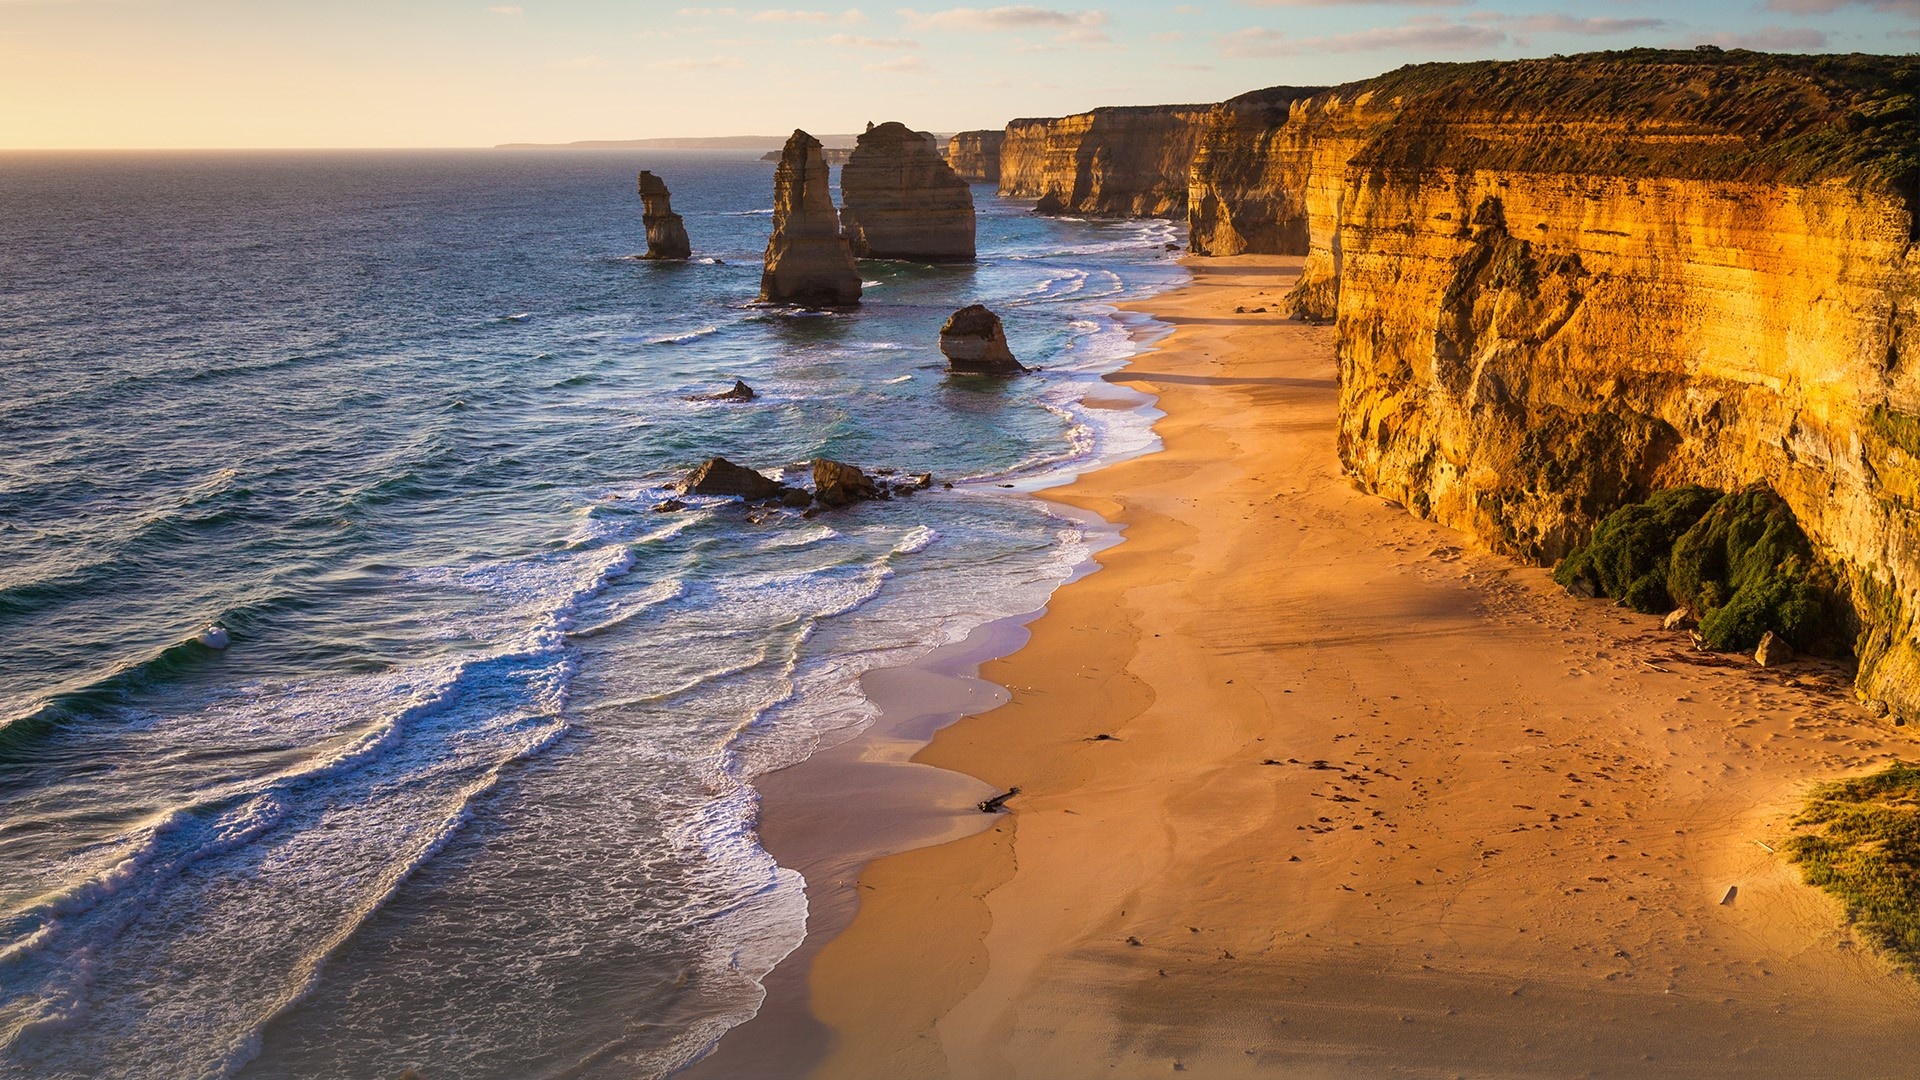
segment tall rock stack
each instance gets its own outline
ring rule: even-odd
[[[856,257],[885,258],[924,262],[963,262],[975,259],[975,212],[970,188],[940,156],[934,138],[893,121],[869,128],[860,138],[841,174],[844,230]]]
[[[948,163],[961,178],[970,183],[998,183],[1000,179],[1000,156],[1005,137],[1004,129],[961,132],[950,138],[947,156]]]
[[[775,173],[774,227],[766,252],[760,301],[832,307],[857,303],[861,295],[861,279],[829,192],[829,172],[819,140],[796,128],[786,144]]]
[[[646,258],[658,260],[684,260],[690,257],[690,242],[681,216],[671,210],[669,189],[660,178],[648,171],[640,171],[638,178],[638,192],[643,204],[643,223],[646,231],[648,246]]]

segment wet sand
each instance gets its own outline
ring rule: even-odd
[[[764,1015],[727,1040],[702,1076],[863,1078],[1160,1076],[1178,1070],[1205,1077],[1907,1076],[1920,1005],[1914,984],[1852,938],[1837,903],[1804,885],[1775,849],[1808,785],[1913,753],[1907,736],[1873,720],[1853,702],[1844,670],[1808,661],[1775,671],[1695,651],[1653,619],[1565,595],[1540,570],[1469,550],[1461,537],[1351,488],[1335,458],[1333,333],[1277,314],[1295,259],[1245,257],[1195,261],[1195,285],[1142,305],[1178,331],[1114,380],[1158,395],[1165,451],[1098,471],[1045,495],[1122,525],[1126,541],[1097,556],[1102,569],[1060,589],[1019,650],[978,670],[1012,700],[938,730],[890,798],[859,809],[868,829],[900,815],[888,846],[945,838],[870,862],[845,855],[846,817],[796,812],[826,796],[813,761],[770,780],[764,821],[769,846],[841,851],[810,944],[777,974]],[[1016,785],[1022,792],[981,832],[972,801]],[[892,744],[900,755],[963,708],[945,708]],[[903,716],[923,692],[901,683]]]

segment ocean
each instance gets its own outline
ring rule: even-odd
[[[874,717],[857,684],[863,671],[907,662],[994,619],[1035,610],[1088,554],[1086,531],[1027,493],[1152,444],[1150,406],[1101,381],[1162,328],[1111,306],[1182,284],[1172,223],[1043,219],[977,185],[980,262],[943,268],[865,261],[866,300],[855,312],[809,313],[754,305],[771,214],[773,166],[748,153],[677,151],[0,154],[0,761],[0,1075],[46,1077],[381,1077],[660,1077],[696,1058],[761,1002],[760,978],[800,941],[806,887],[756,844],[752,778],[854,735]],[[653,510],[692,467],[711,455],[797,476],[815,455],[936,477],[928,493],[808,517],[697,497],[679,514]],[[1005,381],[946,378],[935,337],[947,314],[974,301],[997,309],[1030,376]],[[644,167],[666,179],[696,249],[687,264],[647,263],[634,177]],[[750,404],[696,401],[738,377],[760,394]],[[227,631],[224,651],[197,640],[209,624]]]

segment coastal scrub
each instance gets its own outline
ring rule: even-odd
[[[1750,650],[1771,630],[1802,650],[1825,654],[1844,651],[1841,605],[1830,573],[1815,559],[1810,542],[1785,501],[1766,487],[1758,486],[1728,495],[1697,486],[1660,491],[1645,502],[1622,507],[1603,519],[1587,544],[1574,550],[1555,568],[1555,579],[1568,588],[1584,580],[1596,595],[1613,598],[1642,613],[1656,614],[1681,606],[1699,614],[1701,635],[1713,649]]]
[[[1822,785],[1812,792],[1808,806],[1794,823],[1807,831],[1791,838],[1784,851],[1799,866],[1807,882],[1836,896],[1846,905],[1849,919],[1866,939],[1893,954],[1909,970],[1920,974],[1920,767],[1898,762],[1878,773]]]

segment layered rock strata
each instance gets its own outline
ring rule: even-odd
[[[975,258],[975,212],[971,190],[940,155],[933,136],[914,131],[895,121],[868,127],[841,173],[843,228],[855,257],[931,262],[965,262]]]
[[[1340,457],[1360,484],[1508,553],[1549,563],[1585,537],[1603,514],[1656,490],[1693,483],[1730,491],[1762,482],[1785,498],[1821,556],[1839,567],[1859,620],[1860,691],[1904,716],[1920,716],[1920,651],[1914,643],[1920,600],[1920,283],[1908,264],[1920,181],[1920,75],[1904,59],[1637,50],[1548,60],[1419,66],[1289,103],[1286,119],[1247,140],[1235,173],[1267,176],[1281,191],[1261,194],[1286,222],[1276,242],[1294,245],[1303,218],[1310,254],[1292,302],[1302,314],[1335,319],[1341,398]],[[1213,210],[1207,244],[1219,251],[1251,235]],[[1232,201],[1212,164],[1202,194]]]
[[[641,171],[638,175],[638,192],[643,204],[643,221],[648,243],[647,259],[662,260],[685,260],[691,256],[690,242],[681,216],[671,210],[670,193],[664,181],[649,171]]]
[[[985,306],[976,304],[956,311],[941,328],[938,344],[953,373],[1003,376],[1017,375],[1027,370],[1011,353],[1000,317]]]
[[[1190,171],[1209,112],[1208,106],[1111,107],[1062,118],[1013,120],[1006,129],[1001,154],[1000,195],[1044,200],[1055,212],[1118,217],[1182,217],[1186,214]]]
[[[774,227],[766,251],[760,301],[815,306],[837,306],[857,303],[861,295],[861,278],[831,198],[829,173],[819,141],[797,129],[787,143],[775,172]]]
[[[1239,96],[1212,108],[1207,118],[1189,175],[1188,210],[1190,251],[1203,256],[1254,253],[1303,255],[1309,246],[1304,189],[1311,157],[1307,143],[1286,138],[1294,133],[1285,127],[1295,103],[1321,92],[1321,88],[1276,87]]]
[[[957,133],[949,141],[946,160],[960,178],[970,183],[998,183],[1001,176],[1000,161],[1005,130],[980,130]]]

